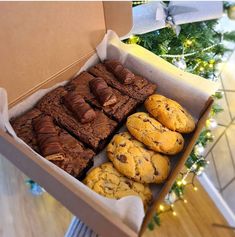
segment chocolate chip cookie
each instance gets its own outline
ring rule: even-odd
[[[126,132],[115,135],[112,140],[107,147],[107,154],[108,158],[112,161],[114,166],[119,172],[128,177],[138,182],[145,183],[161,183],[165,181],[169,173],[170,169],[170,163],[168,157],[147,149],[146,149],[144,145],[132,137],[128,132]]]
[[[132,195],[138,196],[142,199],[145,209],[149,203],[150,204],[152,198],[152,194],[150,188],[146,185],[133,181],[127,178],[120,173],[116,170],[111,162],[107,162],[98,167],[91,170],[87,175],[83,182],[90,188],[99,194],[108,198],[117,199],[127,196]]]
[[[175,101],[158,94],[154,94],[154,95],[149,96],[146,100],[144,104],[147,111],[156,119],[165,126],[171,130],[176,131],[182,133],[188,133],[192,132],[195,128],[195,123],[192,117],[180,104]]]
[[[179,153],[183,149],[184,143],[184,139],[180,133],[174,132],[165,127],[155,119],[149,116],[149,114],[142,112],[138,112],[128,117],[126,125],[130,133],[138,140],[146,145],[149,149],[165,154],[173,155]]]

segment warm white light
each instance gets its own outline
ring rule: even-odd
[[[206,135],[209,139],[212,135],[210,132],[207,132]]]
[[[193,42],[190,40],[186,40],[185,43],[187,43],[185,44],[189,46],[192,45]]]
[[[162,205],[160,205],[159,208],[162,212],[164,210],[164,206]]]
[[[206,122],[206,127],[210,129],[213,129],[217,127],[217,121],[215,119],[211,118],[209,119],[207,119]]]
[[[199,69],[201,72],[204,71],[204,67],[200,67]]]
[[[179,186],[183,185],[182,184],[182,181],[178,181],[177,184]]]

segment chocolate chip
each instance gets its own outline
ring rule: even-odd
[[[168,112],[170,109],[168,104],[166,104],[165,107]]]
[[[155,176],[159,175],[159,173],[155,168],[154,170],[154,174]]]
[[[120,162],[125,163],[126,163],[127,159],[128,158],[124,155],[119,155],[116,157]]]
[[[124,147],[126,146],[126,143],[121,143],[123,144],[119,144],[119,146]]]
[[[177,142],[180,146],[182,144],[182,140],[178,139],[177,138]]]
[[[143,119],[143,122],[150,122],[150,120],[148,119]]]
[[[147,161],[148,161],[150,160],[146,157],[143,158]]]
[[[131,189],[132,187],[132,183],[128,180],[126,180],[125,182]]]

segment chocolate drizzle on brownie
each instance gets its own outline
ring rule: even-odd
[[[148,96],[152,95],[155,91],[156,90],[156,86],[155,84],[150,82],[146,79],[140,76],[136,75],[135,76],[133,83],[129,84],[129,85],[121,83],[117,77],[114,73],[110,72],[104,64],[100,63],[90,68],[89,71],[91,74],[97,77],[101,77],[105,80],[108,85],[118,90],[122,93],[136,100],[141,103],[145,101],[146,100]]]
[[[89,86],[92,92],[97,98],[101,104],[102,106],[106,106],[115,104],[117,101],[117,99],[111,87],[109,87],[103,78],[98,77],[93,79],[89,82]]]
[[[50,161],[50,156],[54,160],[55,160],[57,156],[57,160],[62,160],[64,159],[63,154],[64,152],[62,147],[59,141],[59,139],[57,131],[53,122],[53,119],[49,116],[42,116],[33,120],[33,125],[37,138],[37,139],[39,146],[41,152],[44,157],[49,159]],[[61,155],[53,156],[55,154],[59,154]]]
[[[79,93],[75,91],[73,91],[64,96],[64,102],[67,108],[73,112],[78,120],[82,123],[86,123],[90,122],[94,120],[96,116],[96,114],[92,107],[87,103],[85,101],[81,95],[79,95]]]
[[[128,69],[123,66],[120,62],[113,60],[105,60],[104,63],[107,69],[114,74],[121,83],[126,84],[132,84],[135,78],[135,75]]]

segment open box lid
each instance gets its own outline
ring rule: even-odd
[[[97,45],[102,39],[107,29],[111,29],[117,32],[120,37],[126,34],[131,30],[132,24],[132,7],[131,2],[1,2],[0,5],[0,50],[1,54],[0,61],[0,69],[1,73],[0,86],[6,89],[8,94],[9,103],[11,107],[24,97],[29,94],[37,87],[41,85],[60,72],[82,59],[93,54]]]

